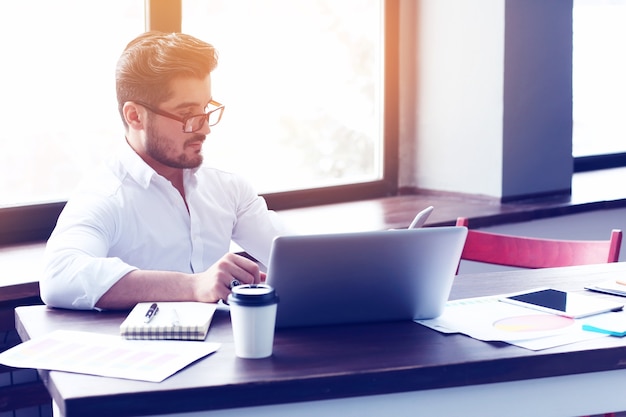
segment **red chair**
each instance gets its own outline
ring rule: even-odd
[[[622,239],[622,231],[616,229],[611,232],[610,240],[601,241],[561,240],[526,237],[471,230],[468,226],[469,222],[467,218],[459,217],[455,225],[468,227],[468,236],[460,259],[485,263],[524,268],[542,268],[618,262]],[[614,417],[615,413],[606,413],[604,417]]]
[[[609,240],[597,241],[547,239],[509,235],[487,232],[469,229],[461,259],[485,263],[525,268],[542,268],[592,264],[618,262],[622,238],[622,231],[616,229],[612,231]],[[468,218],[459,217],[455,225],[468,227]]]

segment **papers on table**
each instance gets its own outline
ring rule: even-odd
[[[587,286],[586,289],[599,292],[626,297],[626,284],[618,282],[614,280],[609,280],[596,284]]]
[[[0,364],[13,367],[42,369],[63,371],[153,382],[160,382],[191,363],[218,350],[221,344],[201,342],[126,340],[119,336],[87,332],[58,330],[38,338],[32,339],[0,353]]]
[[[607,336],[607,334],[583,330],[583,324],[600,316],[626,314],[626,313],[610,313],[578,319],[572,319],[498,301],[503,295],[472,298],[449,301],[442,315],[438,318],[427,320],[416,320],[416,322],[443,333],[462,333],[473,338],[484,341],[501,341],[532,350],[540,350],[594,338]]]
[[[622,337],[626,336],[626,312],[622,312],[611,314],[604,314],[592,317],[583,324],[583,330],[593,331],[613,336]]]

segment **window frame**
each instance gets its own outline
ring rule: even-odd
[[[262,194],[271,210],[281,210],[396,195],[398,191],[399,107],[398,89],[399,59],[399,0],[384,0],[384,53],[383,156],[383,174],[380,180],[368,182],[276,193]],[[0,246],[12,244],[47,240],[55,226],[58,217],[67,201],[55,201],[44,203],[0,208]],[[182,0],[145,0],[145,30],[181,31],[182,18]]]
[[[573,172],[576,173],[615,168],[626,167],[626,152],[610,152],[612,153],[584,155],[573,157]],[[572,7],[577,7],[574,3]]]
[[[574,157],[574,173],[615,168],[626,167],[626,151],[621,153],[603,154]]]

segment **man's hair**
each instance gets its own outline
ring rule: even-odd
[[[116,90],[119,112],[126,127],[126,122],[121,111],[126,101],[141,101],[155,106],[169,99],[173,93],[170,89],[170,81],[179,78],[194,78],[203,79],[212,72],[217,65],[217,52],[213,46],[192,36],[179,33],[165,33],[152,31],[144,33],[133,40],[128,44],[118,61],[116,69]]]

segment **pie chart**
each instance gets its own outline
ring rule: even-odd
[[[532,332],[557,330],[562,329],[571,325],[574,323],[574,319],[556,315],[528,315],[508,317],[497,321],[493,323],[493,326],[499,330],[511,332]]]

